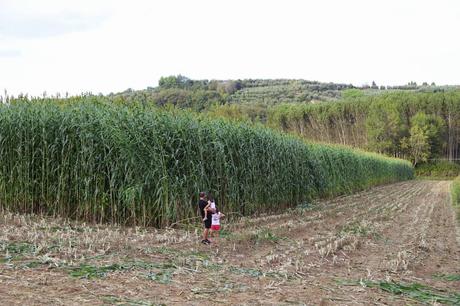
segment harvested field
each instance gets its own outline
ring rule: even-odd
[[[201,227],[162,230],[88,225],[56,219],[10,214],[0,216],[0,294],[3,304],[108,305],[137,305],[176,304],[199,305],[216,304],[263,305],[408,305],[445,303],[452,304],[460,303],[460,239],[449,194],[450,181],[407,181],[400,183],[378,187],[352,195],[322,201],[282,214],[243,219],[235,223],[225,224],[221,237],[208,246],[200,244]]]

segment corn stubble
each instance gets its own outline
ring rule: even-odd
[[[3,210],[30,212],[94,222],[108,222],[118,224],[162,227],[186,219],[196,217],[197,193],[203,189],[213,192],[222,210],[241,215],[277,211],[304,203],[314,198],[348,193],[375,185],[413,178],[413,169],[408,162],[337,146],[314,144],[261,127],[230,123],[224,120],[213,120],[179,111],[170,112],[139,104],[126,105],[109,103],[103,97],[83,96],[64,100],[52,99],[13,100],[8,105],[0,104],[0,206]]]

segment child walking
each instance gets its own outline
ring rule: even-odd
[[[217,237],[219,236],[219,232],[221,227],[220,224],[220,219],[224,217],[225,215],[216,208],[216,212],[212,214],[211,232],[211,236],[213,236],[214,231],[215,232],[217,233]]]

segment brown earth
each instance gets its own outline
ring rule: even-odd
[[[352,195],[318,202],[308,208],[289,211],[283,214],[241,219],[237,222],[225,224],[221,237],[208,246],[199,243],[201,228],[156,230],[152,229],[94,226],[54,219],[5,213],[0,219],[0,296],[2,305],[14,304],[41,305],[149,305],[153,304],[188,305],[234,304],[243,305],[412,305],[420,303],[408,296],[392,294],[379,289],[366,287],[360,280],[373,281],[392,281],[400,283],[420,283],[446,294],[460,293],[460,281],[450,281],[435,275],[460,275],[460,240],[449,195],[450,181],[409,181],[378,187]]]

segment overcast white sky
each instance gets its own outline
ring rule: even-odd
[[[82,92],[105,93],[122,91],[128,88],[141,89],[156,85],[161,76],[181,74],[194,79],[283,78],[299,78],[311,80],[351,83],[359,85],[376,81],[378,85],[404,84],[412,80],[420,83],[424,81],[440,84],[460,84],[460,1],[454,0],[319,0],[315,1],[299,0],[167,0],[152,1],[144,0],[117,1],[101,0],[0,0],[0,90],[7,89],[10,94],[27,93],[31,95],[63,93],[77,94]]]

